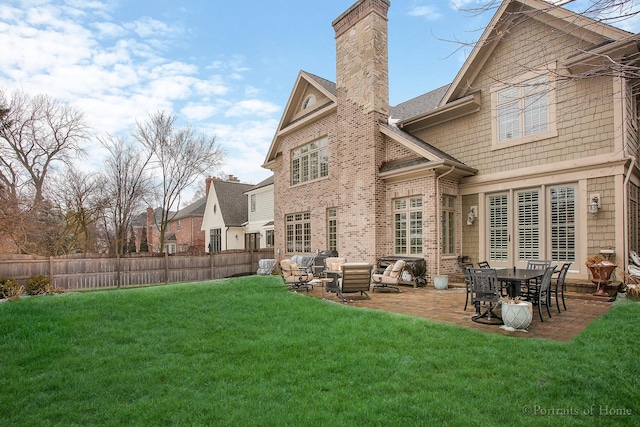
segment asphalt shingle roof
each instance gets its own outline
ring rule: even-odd
[[[449,84],[441,87],[394,106],[390,110],[390,115],[392,119],[404,120],[421,115],[438,107],[440,103],[450,86]]]
[[[180,210],[172,217],[169,219],[175,220],[191,216],[203,216],[205,211],[206,205],[206,197],[202,197],[193,203],[184,208]]]
[[[248,220],[248,206],[247,197],[244,193],[254,187],[252,184],[246,184],[228,181],[213,180],[211,184],[215,190],[225,226],[240,226]]]
[[[310,77],[320,85],[328,91],[335,96],[337,96],[337,94],[336,83],[332,82],[328,80],[311,73],[304,71]]]

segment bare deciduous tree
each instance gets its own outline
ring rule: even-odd
[[[123,139],[109,136],[105,138],[99,138],[99,142],[108,150],[109,155],[105,163],[105,170],[101,173],[102,198],[106,201],[101,219],[101,226],[109,241],[112,251],[119,255],[125,253],[128,238],[127,234],[131,227],[131,221],[134,214],[140,210],[144,209],[144,198],[153,191],[152,182],[147,169],[150,161],[150,155],[126,143]]]
[[[159,225],[160,233],[160,250],[164,252],[164,240],[170,216],[171,209],[179,206],[181,193],[193,184],[197,179],[209,174],[218,169],[222,164],[225,153],[215,142],[215,138],[209,138],[201,134],[197,135],[191,127],[174,128],[176,117],[164,112],[158,112],[149,116],[149,121],[145,123],[137,123],[137,128],[134,133],[134,137],[144,146],[153,157],[153,166],[160,171],[160,199],[159,203],[162,209],[162,219]]]
[[[3,124],[0,128],[0,181],[14,194],[28,194],[33,207],[44,200],[44,190],[48,174],[55,162],[68,162],[72,157],[84,153],[80,144],[88,138],[88,126],[82,113],[73,107],[63,104],[45,95],[29,96],[18,90],[8,99],[5,92],[0,90],[0,107],[8,111],[3,118]]]
[[[69,243],[63,212],[46,197],[47,184],[54,166],[59,163],[69,163],[72,158],[83,153],[81,143],[87,139],[88,126],[82,113],[45,95],[29,96],[17,90],[10,96],[0,89],[0,109],[2,113],[0,125],[0,187],[4,201],[0,214],[0,230],[6,236],[10,236],[19,251],[27,253],[36,253],[45,255],[67,253]]]
[[[63,173],[55,178],[53,188],[51,192],[51,198],[65,215],[67,232],[74,252],[92,253],[98,251],[98,238],[96,230],[96,226],[100,215],[108,201],[101,194],[101,189],[102,184],[98,174],[85,172],[68,168]]]

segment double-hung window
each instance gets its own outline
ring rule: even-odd
[[[337,212],[337,208],[332,208],[327,210],[327,243],[328,241],[327,250],[337,250],[337,240],[338,236],[337,229],[338,224]]]
[[[555,113],[553,84],[544,76],[493,89],[493,105],[495,109],[494,132],[494,148],[510,143],[522,143],[549,137],[555,135]]]
[[[455,197],[446,195],[442,195],[442,243],[441,248],[442,254],[446,255],[455,254]]]
[[[288,253],[301,252],[311,252],[311,229],[310,212],[305,212],[286,215],[285,219],[286,225],[286,248]]]
[[[423,223],[422,219],[423,215],[422,202],[422,197],[411,197],[409,198],[398,199],[394,201],[394,246],[395,254],[399,255],[418,254],[422,254],[423,250],[422,237]]]
[[[291,179],[292,185],[298,184],[326,177],[328,176],[328,150],[327,145],[328,141],[327,136],[323,138],[292,150],[291,159]]]

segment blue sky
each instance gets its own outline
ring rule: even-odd
[[[0,88],[9,91],[20,89],[31,95],[43,93],[75,106],[84,112],[96,135],[128,135],[138,121],[145,121],[151,113],[162,110],[175,112],[182,125],[188,125],[215,138],[227,152],[226,163],[219,175],[233,174],[245,182],[256,183],[269,176],[271,172],[261,167],[298,73],[302,69],[335,82],[335,42],[331,22],[356,0],[236,0],[3,0],[0,6]],[[451,82],[462,65],[466,52],[457,45],[440,39],[476,40],[491,16],[487,14],[475,17],[458,10],[447,0],[392,0],[389,13],[390,103],[394,105]],[[90,145],[91,159],[99,165],[100,154],[97,147]],[[474,0],[457,0],[457,4],[470,3]]]

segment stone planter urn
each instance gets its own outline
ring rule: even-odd
[[[607,291],[607,287],[611,282],[611,275],[617,267],[617,265],[603,258],[596,257],[592,257],[584,264],[590,269],[592,277],[592,281],[597,287],[597,291],[592,295],[596,296],[611,297]]]
[[[513,302],[503,302],[501,306],[501,313],[504,326],[503,328],[509,330],[526,330],[530,325],[532,321],[533,315],[532,302],[522,301],[517,303]]]
[[[443,290],[448,288],[448,275],[435,275],[434,278],[434,288],[438,290]]]

